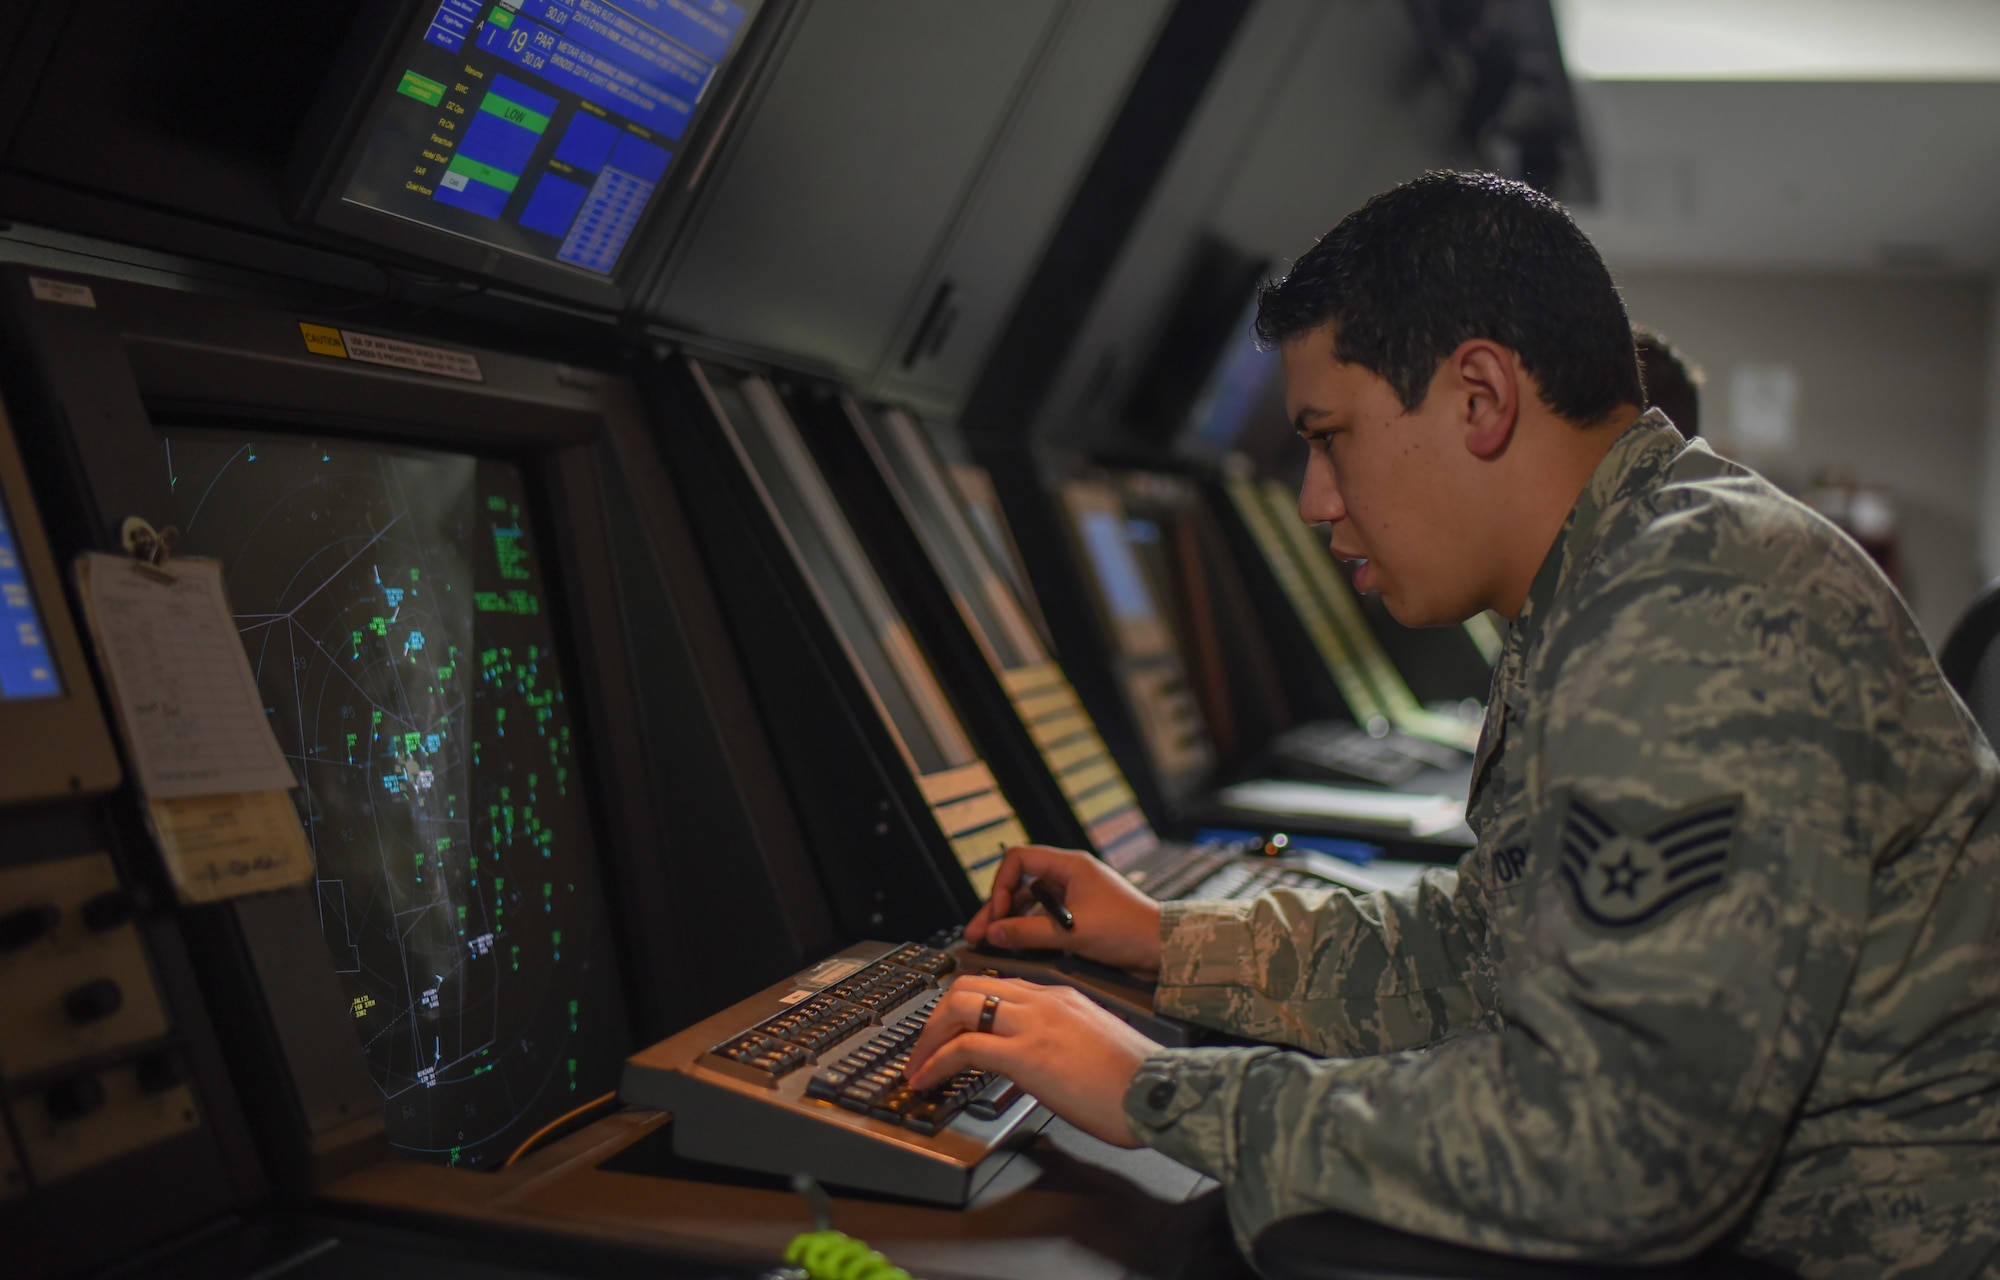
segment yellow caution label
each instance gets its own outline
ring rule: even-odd
[[[349,357],[341,331],[331,327],[301,322],[299,326],[307,349],[314,354],[344,359]]]

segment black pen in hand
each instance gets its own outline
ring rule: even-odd
[[[1026,888],[1064,931],[1073,931],[1075,924],[1074,917],[1055,890],[1038,877],[1027,882]]]

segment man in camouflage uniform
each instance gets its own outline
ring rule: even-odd
[[[1403,892],[1272,893],[1253,902],[1140,905],[1100,864],[1053,850],[1016,850],[970,934],[1017,946],[1062,945],[1062,934],[1040,916],[1006,917],[1023,872],[1061,883],[1077,922],[1074,949],[1158,973],[1161,1012],[1296,1048],[1157,1049],[1067,994],[969,978],[947,996],[914,1062],[919,1083],[971,1061],[1009,1071],[1068,1118],[1112,1141],[1142,1141],[1221,1180],[1240,1239],[1284,1217],[1331,1207],[1446,1240],[1548,1258],[1665,1261],[1720,1243],[1811,1276],[2000,1276],[2000,764],[1944,683],[1905,607],[1861,550],[1810,511],[1628,402],[1608,416],[1554,415],[1603,441],[1518,599],[1501,601],[1515,623],[1496,672],[1469,805],[1476,851]],[[1430,219],[1452,231],[1453,271],[1477,273],[1479,227],[1525,217],[1495,253],[1522,237],[1582,235],[1545,199],[1497,180],[1432,175],[1370,202],[1293,270],[1365,296],[1389,227]],[[1268,295],[1259,330],[1284,345],[1289,391],[1317,375],[1294,361],[1328,356],[1356,376],[1396,382],[1397,359],[1372,351],[1361,323],[1307,340]],[[1379,539],[1404,553],[1377,581],[1399,618],[1440,622],[1465,604],[1409,566],[1450,574],[1393,528]],[[1537,338],[1502,330],[1452,347],[1436,383],[1471,405],[1467,421],[1523,418],[1534,408],[1480,409],[1480,372],[1449,381],[1468,349],[1498,369]],[[1340,474],[1340,492],[1317,512],[1311,471],[1301,509],[1368,532],[1362,493],[1365,441],[1324,446],[1307,411],[1300,427]],[[1529,391],[1568,385],[1548,358],[1521,359]],[[1464,500],[1472,538],[1510,536]],[[988,994],[1002,997],[986,1035],[971,1030]]]

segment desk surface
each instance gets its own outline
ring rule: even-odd
[[[834,1191],[835,1225],[927,1280],[1037,1280],[1051,1276],[1145,1280],[1249,1274],[1230,1242],[1218,1184],[1154,1152],[1115,1149],[1057,1120],[964,1209]],[[517,1232],[526,1229],[674,1256],[773,1266],[794,1234],[811,1226],[809,1209],[779,1179],[689,1164],[671,1153],[668,1115],[630,1109],[600,1121],[506,1170],[480,1174],[400,1161],[384,1162],[338,1180],[321,1193],[333,1205],[406,1222],[425,1220],[460,1232],[485,1222]]]

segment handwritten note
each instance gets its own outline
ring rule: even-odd
[[[221,567],[213,560],[175,561],[167,572],[118,557],[94,553],[80,561],[79,576],[93,633],[113,689],[114,701],[142,792],[154,799],[290,789],[296,783],[272,731],[224,594]]]
[[[149,801],[146,812],[180,898],[187,903],[199,903],[296,884],[312,876],[314,861],[289,794],[281,790],[235,795],[170,798]]]
[[[90,554],[78,561],[77,573],[87,616],[154,836],[182,901],[197,903],[296,884],[312,876],[313,858],[288,792],[296,782],[270,727],[225,595],[219,562],[198,559],[176,560],[165,571],[114,555]]]

